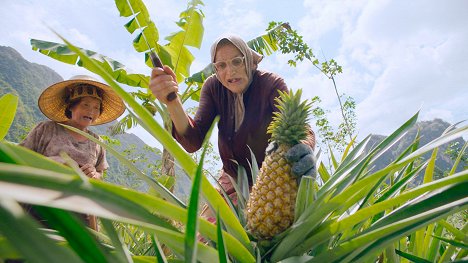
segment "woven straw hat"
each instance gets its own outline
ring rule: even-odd
[[[72,77],[68,80],[56,83],[50,86],[43,91],[38,100],[38,104],[40,109],[45,116],[51,120],[58,122],[63,122],[69,120],[65,115],[65,110],[68,105],[67,105],[72,88],[77,85],[84,84],[93,86],[99,89],[102,96],[102,103],[103,109],[102,114],[90,125],[97,125],[107,123],[114,120],[123,114],[126,108],[121,98],[114,92],[110,86],[100,82],[94,78],[86,75],[78,75]],[[89,96],[96,96],[94,94]]]

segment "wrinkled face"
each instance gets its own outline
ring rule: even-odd
[[[83,97],[78,104],[77,104],[70,109],[72,114],[72,118],[70,120],[73,126],[82,129],[86,128],[92,124],[100,115],[100,110],[101,102],[99,99],[92,97]]]
[[[214,63],[218,78],[223,85],[233,93],[242,93],[247,87],[249,80],[246,72],[245,61],[242,54],[234,45],[230,44],[226,44],[218,47],[216,52],[215,59]],[[242,63],[238,62],[242,61]]]

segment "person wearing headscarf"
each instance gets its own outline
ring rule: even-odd
[[[218,143],[219,153],[223,164],[219,182],[231,199],[236,200],[236,194],[229,177],[236,181],[238,165],[243,166],[248,174],[249,186],[252,186],[250,167],[252,163],[251,156],[251,150],[257,162],[256,166],[260,167],[265,157],[265,151],[269,143],[270,135],[266,132],[274,114],[277,110],[275,98],[279,97],[279,91],[287,92],[288,88],[282,78],[277,74],[257,69],[263,57],[249,47],[246,42],[236,35],[227,35],[221,37],[214,42],[211,48],[211,62],[215,71],[215,75],[209,77],[202,87],[199,106],[194,119],[185,113],[179,98],[169,102],[167,95],[178,90],[175,74],[167,65],[164,69],[154,68],[151,75],[150,88],[155,97],[166,104],[173,123],[173,135],[180,144],[189,152],[194,152],[201,148],[204,138],[214,119],[218,115],[220,116],[218,127]],[[315,137],[312,130],[307,143],[313,148],[315,147]]]
[[[92,77],[84,75],[77,75],[70,79],[53,84],[43,91],[38,100],[39,107],[42,112],[49,120],[41,122],[34,127],[20,145],[30,149],[60,163],[65,164],[65,160],[60,156],[61,152],[66,153],[81,169],[84,174],[90,178],[101,179],[103,173],[108,167],[105,149],[84,136],[64,127],[60,124],[68,125],[85,132],[98,139],[98,135],[88,129],[89,126],[103,124],[115,120],[125,111],[125,105],[120,97],[107,85],[98,81]],[[98,229],[94,222],[88,222],[94,219],[88,216],[85,220],[92,229]]]

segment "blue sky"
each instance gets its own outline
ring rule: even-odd
[[[222,33],[235,32],[247,40],[262,34],[270,21],[289,22],[312,48],[319,59],[335,59],[343,68],[344,72],[335,78],[339,92],[353,97],[357,103],[358,129],[360,137],[372,133],[388,135],[420,109],[420,120],[430,120],[438,118],[454,123],[468,118],[467,104],[468,100],[468,15],[468,1],[460,0],[443,1],[425,0],[363,1],[305,0],[301,1],[241,0],[221,0],[217,1],[204,1],[205,29],[204,41],[200,50],[192,50],[196,58],[191,71],[195,72],[209,63],[209,46]],[[1,0],[0,17],[0,45],[14,47],[29,61],[49,66],[66,79],[74,75],[88,72],[80,68],[63,64],[31,50],[29,43],[30,38],[52,41],[59,41],[46,25],[51,27],[77,46],[96,51],[119,61],[135,72],[149,74],[150,70],[143,64],[143,55],[134,51],[131,45],[132,37],[123,26],[128,20],[119,16],[113,0],[50,0],[38,1],[16,0]],[[259,67],[282,75],[291,89],[302,88],[306,99],[319,95],[323,102],[321,106],[330,111],[329,119],[336,124],[340,119],[338,104],[332,83],[308,62],[291,69],[287,64],[288,56],[277,54],[265,58]],[[145,2],[163,38],[178,29],[175,24],[180,12],[185,9],[186,1],[167,1],[155,0]],[[138,130],[133,131],[142,138],[146,136]],[[147,141],[154,146],[158,144],[154,141]]]

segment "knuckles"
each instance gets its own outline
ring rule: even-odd
[[[313,153],[313,152],[312,148],[308,145],[301,143],[294,145],[286,154],[286,159],[290,162],[296,162],[302,158],[302,157]]]
[[[295,176],[312,175],[316,174],[316,163],[315,156],[312,154],[308,154],[304,156],[299,160],[293,164],[292,168],[292,172]]]

